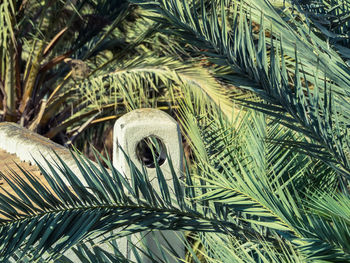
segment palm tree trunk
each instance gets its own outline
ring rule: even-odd
[[[16,80],[15,67],[16,55],[15,48],[11,45],[10,45],[7,53],[8,53],[6,57],[6,65],[5,82],[6,104],[7,110],[6,108],[7,115],[5,116],[5,120],[10,121],[14,121],[16,118]]]

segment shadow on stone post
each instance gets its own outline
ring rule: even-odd
[[[181,136],[179,126],[173,118],[164,112],[156,109],[139,109],[128,113],[117,120],[114,127],[113,140],[113,165],[130,180],[130,176],[129,163],[126,159],[122,149],[141,172],[143,166],[146,170],[153,187],[158,191],[159,188],[156,177],[157,176],[152,153],[151,148],[152,148],[159,165],[169,186],[170,191],[174,192],[171,172],[167,158],[167,154],[171,158],[174,169],[179,178],[182,171],[182,163]],[[158,231],[144,231],[138,234],[133,234],[130,239],[132,243],[137,244],[141,241],[154,254],[162,258],[161,252],[154,241],[156,237],[164,248],[169,249],[167,243],[171,245],[180,258],[184,259],[185,255],[185,247],[182,239],[183,233],[166,230]],[[135,260],[128,238],[121,238],[118,242],[120,251],[130,260]],[[146,263],[151,262],[145,255],[141,261]],[[172,258],[169,262],[180,262]],[[166,242],[163,237],[167,240]]]

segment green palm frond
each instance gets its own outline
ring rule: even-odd
[[[294,7],[296,7],[301,14],[305,15],[306,19],[306,23],[308,23],[309,27],[313,29],[317,35],[323,35],[325,40],[327,40],[331,46],[337,50],[345,60],[347,60],[349,66],[350,52],[349,45],[350,41],[349,37],[347,33],[350,29],[350,11],[349,13],[350,1],[325,1],[313,1],[312,5],[304,3],[301,1],[292,1]]]
[[[205,233],[210,231],[211,239],[220,239],[227,243],[237,259],[277,261],[290,258],[293,262],[309,262],[313,260],[346,261],[350,259],[348,244],[348,222],[333,214],[324,212],[324,207],[333,206],[336,212],[338,208],[331,203],[338,201],[335,192],[337,186],[336,175],[333,170],[326,181],[314,176],[320,184],[309,183],[310,176],[316,167],[323,164],[298,152],[293,152],[266,139],[269,135],[277,139],[292,135],[285,128],[277,129],[279,124],[268,120],[265,115],[246,112],[237,121],[240,125],[232,125],[233,120],[228,120],[208,97],[202,94],[202,99],[196,96],[197,104],[183,103],[179,109],[188,138],[191,142],[203,146],[194,149],[195,164],[189,169],[185,169],[185,190],[173,172],[173,186],[163,184],[164,178],[160,168],[157,175],[160,193],[154,189],[144,171],[138,171],[132,163],[130,167],[131,181],[121,174],[106,160],[109,171],[100,163],[98,168],[85,158],[75,157],[87,185],[83,185],[75,174],[62,161],[58,164],[61,168],[61,173],[42,170],[50,188],[45,187],[29,174],[24,171],[29,183],[14,174],[3,177],[15,191],[16,196],[10,196],[5,193],[0,194],[1,232],[1,256],[4,261],[14,255],[18,258],[30,256],[34,259],[55,260],[71,247],[87,239],[93,240],[113,230],[112,235],[106,241],[147,230],[187,230],[201,233],[201,240],[205,248],[204,256],[209,262],[225,252],[214,248]],[[326,201],[319,207],[307,205],[318,198],[317,189],[321,190],[334,191],[333,200]]]
[[[170,195],[170,191],[167,185],[160,183],[165,180],[161,170],[157,168],[157,173],[161,194],[157,193],[152,187],[146,174],[141,173],[131,163],[131,183],[122,175],[107,161],[110,168],[110,173],[101,165],[97,168],[87,160],[79,158],[77,164],[87,183],[87,188],[80,182],[78,178],[63,162],[59,165],[62,173],[58,174],[53,168],[49,172],[41,170],[50,187],[50,190],[40,184],[33,176],[23,171],[30,183],[25,183],[16,173],[8,177],[2,175],[15,191],[17,196],[1,194],[1,221],[0,234],[3,238],[0,245],[2,260],[6,260],[16,251],[21,251],[20,258],[29,253],[34,258],[43,257],[46,261],[54,258],[75,244],[89,237],[102,235],[115,229],[124,229],[114,233],[114,239],[147,229],[170,230],[213,231],[223,232],[230,231],[239,235],[244,232],[248,236],[261,236],[256,232],[244,229],[222,216],[218,216],[199,205],[192,206],[183,194],[176,174],[173,174],[175,194],[174,199]],[[66,179],[69,185],[62,180],[61,175]]]
[[[326,47],[324,41],[299,26],[298,31],[293,29],[297,22],[293,25],[285,22],[268,1],[236,1],[234,5],[221,0],[221,11],[219,17],[215,8],[207,8],[204,1],[200,1],[201,5],[192,6],[186,2],[168,1],[147,1],[143,6],[147,9],[151,10],[162,16],[162,23],[169,27],[169,33],[176,34],[188,43],[200,49],[207,49],[202,53],[213,59],[214,63],[231,67],[232,71],[231,75],[225,77],[229,82],[240,88],[252,91],[261,97],[266,102],[259,102],[247,100],[241,101],[244,105],[257,109],[274,117],[286,126],[308,136],[313,141],[306,148],[335,169],[344,176],[349,176],[349,117],[350,108],[348,87],[350,87],[349,70],[342,60],[334,50]],[[253,33],[252,22],[259,24],[259,33]],[[318,155],[319,150],[325,153],[322,158]],[[143,1],[134,1],[142,5]],[[330,153],[331,158],[324,158]],[[273,24],[272,29],[267,29]]]
[[[238,125],[223,119],[220,110],[213,105],[198,101],[192,105],[189,101],[182,104],[180,111],[183,121],[184,132],[187,136],[194,149],[196,183],[198,187],[196,200],[205,203],[219,214],[228,215],[232,213],[244,228],[249,227],[263,232],[267,231],[269,237],[276,235],[276,240],[272,243],[261,241],[253,254],[251,261],[263,258],[267,255],[258,255],[258,251],[269,251],[278,248],[275,254],[271,252],[272,257],[264,260],[273,261],[285,256],[306,262],[313,260],[349,260],[347,240],[349,233],[344,223],[337,224],[333,233],[335,217],[318,216],[322,210],[314,211],[305,205],[305,201],[317,200],[322,192],[336,193],[338,182],[337,174],[324,163],[302,153],[293,151],[268,139],[281,140],[295,140],[299,135],[270,120],[265,116],[251,112],[244,113]],[[207,242],[207,234],[203,234],[202,242]],[[240,254],[231,247],[232,251],[236,256]],[[325,201],[324,207],[333,203]],[[279,235],[283,236],[282,240],[277,241]],[[293,246],[292,250],[288,250],[287,246]],[[243,242],[241,246],[249,246]],[[334,196],[333,202],[337,202]],[[300,256],[293,255],[294,252]]]
[[[262,240],[257,244],[249,242],[245,243],[235,239],[234,237],[226,235],[221,235],[210,233],[203,233],[200,240],[203,242],[208,255],[206,257],[206,262],[215,263],[223,262],[227,263],[232,262],[273,262],[310,262],[291,244],[285,240],[280,239],[280,246],[277,248]]]
[[[118,262],[127,263],[144,263],[144,258],[148,259],[152,262],[167,263],[174,261],[171,259],[179,260],[179,256],[174,249],[171,244],[167,243],[167,248],[159,241],[164,236],[161,234],[157,234],[153,231],[151,231],[146,234],[152,236],[152,240],[156,245],[160,251],[159,255],[155,255],[154,251],[150,249],[144,239],[138,242],[136,246],[129,237],[128,239],[129,245],[132,246],[131,251],[136,256],[134,260],[127,259],[125,255],[120,252],[119,247],[118,240],[113,239],[105,242],[102,244],[98,241],[88,240],[73,247],[64,255],[54,262],[65,263],[120,263]],[[188,242],[182,237],[184,244],[190,249]],[[180,232],[173,233],[180,236]],[[103,236],[107,239],[109,237]]]
[[[162,58],[156,58],[152,55],[145,57],[139,57],[116,66],[113,71],[103,75],[98,75],[85,81],[79,88],[90,95],[88,99],[92,102],[97,102],[98,98],[114,101],[117,96],[113,96],[116,90],[121,90],[122,85],[126,89],[130,86],[132,90],[138,87],[148,87],[156,91],[161,88],[168,89],[175,85],[186,84],[193,88],[197,87],[209,96],[212,100],[216,100],[216,104],[222,104],[231,110],[233,104],[226,99],[218,82],[212,77],[208,71],[198,66],[191,64],[181,63],[171,58],[164,57]],[[135,92],[129,91],[130,97]],[[129,102],[132,105],[136,98]],[[100,92],[107,92],[105,96]],[[108,85],[106,89],[106,84]]]
[[[15,194],[0,193],[0,261],[72,262],[62,255],[73,247],[73,253],[84,262],[129,262],[118,250],[116,239],[147,230],[188,230],[193,232],[195,245],[204,249],[193,249],[189,241],[184,241],[193,262],[346,262],[350,261],[349,181],[350,171],[350,81],[349,66],[343,61],[347,53],[338,46],[347,42],[338,39],[348,25],[346,4],[329,9],[327,0],[317,11],[325,16],[321,19],[333,19],[332,12],[342,12],[342,19],[333,23],[336,36],[328,36],[312,16],[307,17],[310,6],[299,6],[300,10],[294,10],[292,0],[275,6],[266,0],[226,1],[131,0],[145,9],[141,9],[122,1],[102,1],[88,0],[66,6],[61,0],[51,7],[49,2],[40,2],[24,11],[24,22],[33,24],[34,37],[29,39],[19,33],[23,43],[23,59],[50,63],[63,53],[91,68],[86,78],[69,78],[67,65],[54,65],[47,71],[55,75],[47,82],[43,76],[35,81],[41,66],[27,64],[25,90],[43,87],[36,100],[50,92],[41,120],[47,136],[52,137],[66,130],[71,142],[90,125],[118,118],[124,112],[141,107],[156,107],[175,112],[192,152],[181,182],[173,171],[173,185],[166,185],[163,173],[156,167],[159,192],[155,190],[144,171],[140,171],[130,162],[131,179],[117,171],[108,159],[96,166],[87,159],[73,154],[87,185],[83,184],[64,162],[58,162],[61,172],[41,170],[49,186],[43,185],[24,170],[26,180],[13,173],[1,176],[14,190]],[[57,32],[49,32],[51,27],[62,30],[61,19],[53,21],[44,15],[39,22],[30,12],[40,6],[49,17],[61,13],[72,17],[57,44],[50,47]],[[167,257],[177,257],[165,248],[163,259],[157,258],[145,247],[134,246],[134,253],[147,254],[154,262],[168,262]],[[0,4],[2,24],[12,13],[9,0]],[[0,28],[0,40],[8,44],[16,30]],[[97,15],[102,23],[104,14],[108,22],[94,25],[90,33],[91,15]],[[90,18],[77,28],[74,22],[79,17]],[[100,134],[111,124],[95,126]],[[310,31],[306,23],[313,23],[318,28]],[[0,60],[0,69],[3,74],[6,61]],[[75,36],[72,46],[64,39]],[[235,102],[244,107],[238,111]]]
[[[51,138],[61,130],[68,129],[68,134],[96,113],[100,112],[99,120],[106,116],[113,115],[117,117],[131,109],[146,107],[156,107],[164,109],[176,107],[178,96],[183,93],[186,89],[190,89],[199,94],[203,93],[216,103],[222,107],[224,113],[230,117],[234,115],[236,111],[235,104],[227,98],[226,88],[221,85],[212,75],[208,70],[194,63],[186,63],[177,61],[170,57],[155,58],[154,56],[150,55],[126,60],[118,63],[109,72],[102,74],[97,73],[83,81],[79,81],[74,87],[75,91],[71,97],[76,97],[73,114],[61,122],[58,117],[58,125],[45,135]]]
[[[105,243],[104,247],[98,246],[94,241],[85,242],[76,246],[72,247],[69,252],[69,257],[63,255],[55,262],[62,263],[115,263],[119,262],[126,263],[133,262],[127,259],[126,259],[124,255],[119,251],[117,242],[115,240]]]

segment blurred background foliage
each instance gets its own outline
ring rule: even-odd
[[[113,121],[130,109],[145,107],[154,107],[172,112],[178,92],[184,84],[202,89],[218,102],[221,95],[220,84],[207,69],[210,65],[203,56],[193,55],[191,47],[182,47],[176,38],[161,33],[159,24],[149,19],[149,12],[122,0],[104,1],[6,1],[1,4],[1,41],[2,45],[1,58],[1,72],[0,113],[3,121],[14,121],[62,144],[69,145],[75,142],[80,149],[86,147],[86,140],[101,149],[103,142],[110,151],[111,143],[111,128]],[[107,141],[100,141],[104,136]]]

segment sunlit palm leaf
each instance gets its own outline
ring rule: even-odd
[[[169,33],[175,33],[185,41],[198,48],[209,50],[204,52],[206,56],[214,58],[213,62],[230,66],[233,73],[229,78],[230,82],[241,88],[253,91],[268,103],[244,100],[244,104],[271,115],[288,127],[304,134],[316,141],[323,151],[329,153],[334,158],[324,159],[331,166],[344,176],[349,176],[349,147],[350,143],[348,139],[350,106],[349,99],[349,89],[350,85],[349,70],[335,51],[326,47],[323,41],[310,33],[313,41],[308,41],[308,34],[301,26],[299,31],[295,30],[278,15],[272,5],[267,1],[236,1],[236,5],[220,1],[222,9],[221,16],[216,16],[216,7],[207,8],[204,1],[200,1],[201,5],[192,7],[187,2],[167,1],[158,0],[144,3],[144,7],[160,14],[163,18],[162,22],[169,27]],[[258,23],[260,28],[258,34],[252,33],[252,22]],[[230,10],[232,14],[229,21],[226,17]],[[273,23],[272,30],[267,30],[269,23]],[[313,147],[306,147],[308,151],[313,152]],[[329,83],[326,79],[331,79],[333,83]],[[244,79],[242,87],[239,83]],[[339,161],[335,164],[331,164],[335,160]],[[144,1],[134,1],[141,4]],[[320,74],[327,73],[325,77]],[[193,7],[198,7],[198,11]]]

